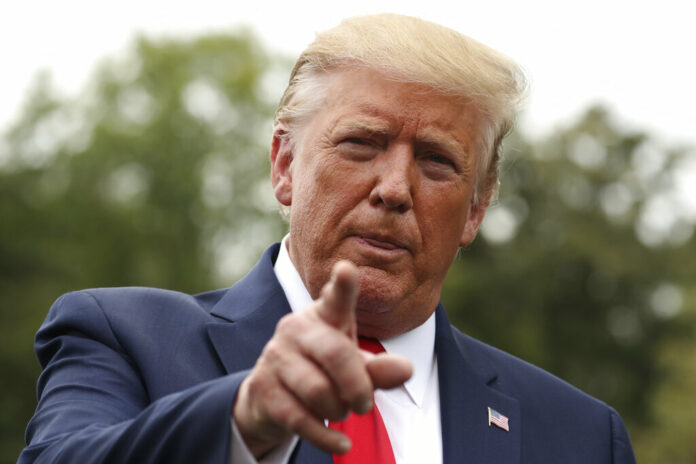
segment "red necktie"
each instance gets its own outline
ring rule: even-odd
[[[329,422],[329,427],[347,435],[352,440],[352,447],[349,452],[343,455],[333,454],[334,464],[396,464],[388,434],[376,404],[374,404],[372,410],[362,416],[352,413],[343,422]],[[385,351],[381,344],[376,340],[372,339],[359,338],[359,345],[361,349],[377,354]]]

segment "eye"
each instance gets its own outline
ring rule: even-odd
[[[358,145],[370,145],[369,141],[365,139],[355,137],[351,137],[344,140],[343,143],[346,143]]]
[[[456,170],[457,168],[456,164],[451,158],[451,157],[434,152],[425,153],[422,158],[425,163],[430,166],[437,169],[451,169]]]
[[[454,166],[454,164],[448,157],[435,153],[433,153],[426,156],[427,160],[434,163],[439,164]]]
[[[367,138],[357,137],[346,137],[339,142],[337,148],[342,155],[350,159],[358,161],[366,161],[374,158],[378,154],[379,149],[373,141]]]
[[[449,155],[431,151],[427,151],[418,156],[418,161],[424,174],[431,179],[441,179],[439,180],[451,179],[453,175],[459,174],[459,167],[455,160]]]

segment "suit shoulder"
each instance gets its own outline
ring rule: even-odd
[[[108,287],[104,288],[93,288],[69,292],[61,296],[53,306],[61,306],[77,307],[96,305],[107,312],[116,307],[121,310],[149,308],[155,310],[159,309],[168,310],[175,310],[179,308],[193,309],[205,312],[209,312],[226,291],[226,289],[217,290],[194,295],[172,290],[148,287]]]
[[[179,344],[200,344],[208,323],[215,321],[210,311],[224,290],[197,296],[170,290],[141,287],[116,287],[87,289],[64,294],[52,306],[36,337],[37,352],[46,352],[45,358],[54,352],[41,348],[55,345],[54,340],[71,334],[80,333],[85,338],[99,341],[115,350],[129,353],[134,356],[143,348],[152,352],[164,349],[174,340]]]
[[[123,330],[134,331],[147,331],[151,333],[167,329],[183,330],[187,327],[201,326],[205,323],[211,321],[210,311],[225,290],[198,295],[192,295],[170,290],[142,287],[115,287],[113,288],[96,288],[70,292],[63,295],[53,304],[44,323],[43,328],[57,326],[78,327],[102,327],[110,331],[119,332]]]
[[[611,453],[610,462],[635,463],[628,433],[618,413],[606,403],[593,397],[552,374],[530,363],[464,334],[454,327],[452,331],[462,353],[486,379],[490,387],[518,401],[520,412],[525,424],[524,429],[528,435],[527,442],[542,443],[536,440],[543,436],[543,447],[527,446],[527,462],[556,462],[560,456],[571,456],[564,462],[605,462],[607,453]]]
[[[541,403],[553,403],[595,408],[604,414],[610,409],[608,405],[547,371],[515,356],[467,335],[453,327],[453,331],[458,344],[462,347],[464,351],[472,354],[472,358],[478,360],[476,364],[479,370],[485,372],[489,371],[497,373],[493,384],[494,388],[520,398],[533,398]]]

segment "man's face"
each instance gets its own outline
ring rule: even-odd
[[[279,138],[274,139],[272,154],[272,176],[276,196],[281,203],[291,206],[289,255],[313,298],[317,298],[335,263],[342,259],[350,260],[359,268],[360,290],[357,310],[358,328],[362,335],[386,338],[402,333],[423,323],[435,309],[446,273],[459,247],[472,242],[483,217],[486,207],[472,207],[476,162],[477,135],[481,129],[481,116],[472,106],[417,84],[395,82],[369,69],[329,72],[325,102],[302,130],[294,147]]]

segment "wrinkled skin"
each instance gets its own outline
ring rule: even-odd
[[[271,151],[272,181],[277,201],[291,208],[289,251],[292,261],[315,301],[308,310],[283,317],[249,377],[241,385],[233,415],[245,442],[257,458],[295,433],[328,452],[345,453],[351,444],[341,433],[324,427],[324,419],[339,420],[351,411],[362,412],[370,409],[373,389],[398,386],[411,376],[410,363],[394,355],[369,356],[357,348],[356,335],[380,338],[393,337],[421,325],[436,309],[445,275],[459,247],[467,245],[474,239],[485,213],[486,199],[474,206],[477,137],[483,120],[473,106],[418,84],[395,82],[376,72],[363,69],[327,73],[326,100],[293,141],[282,127],[276,130]]]

